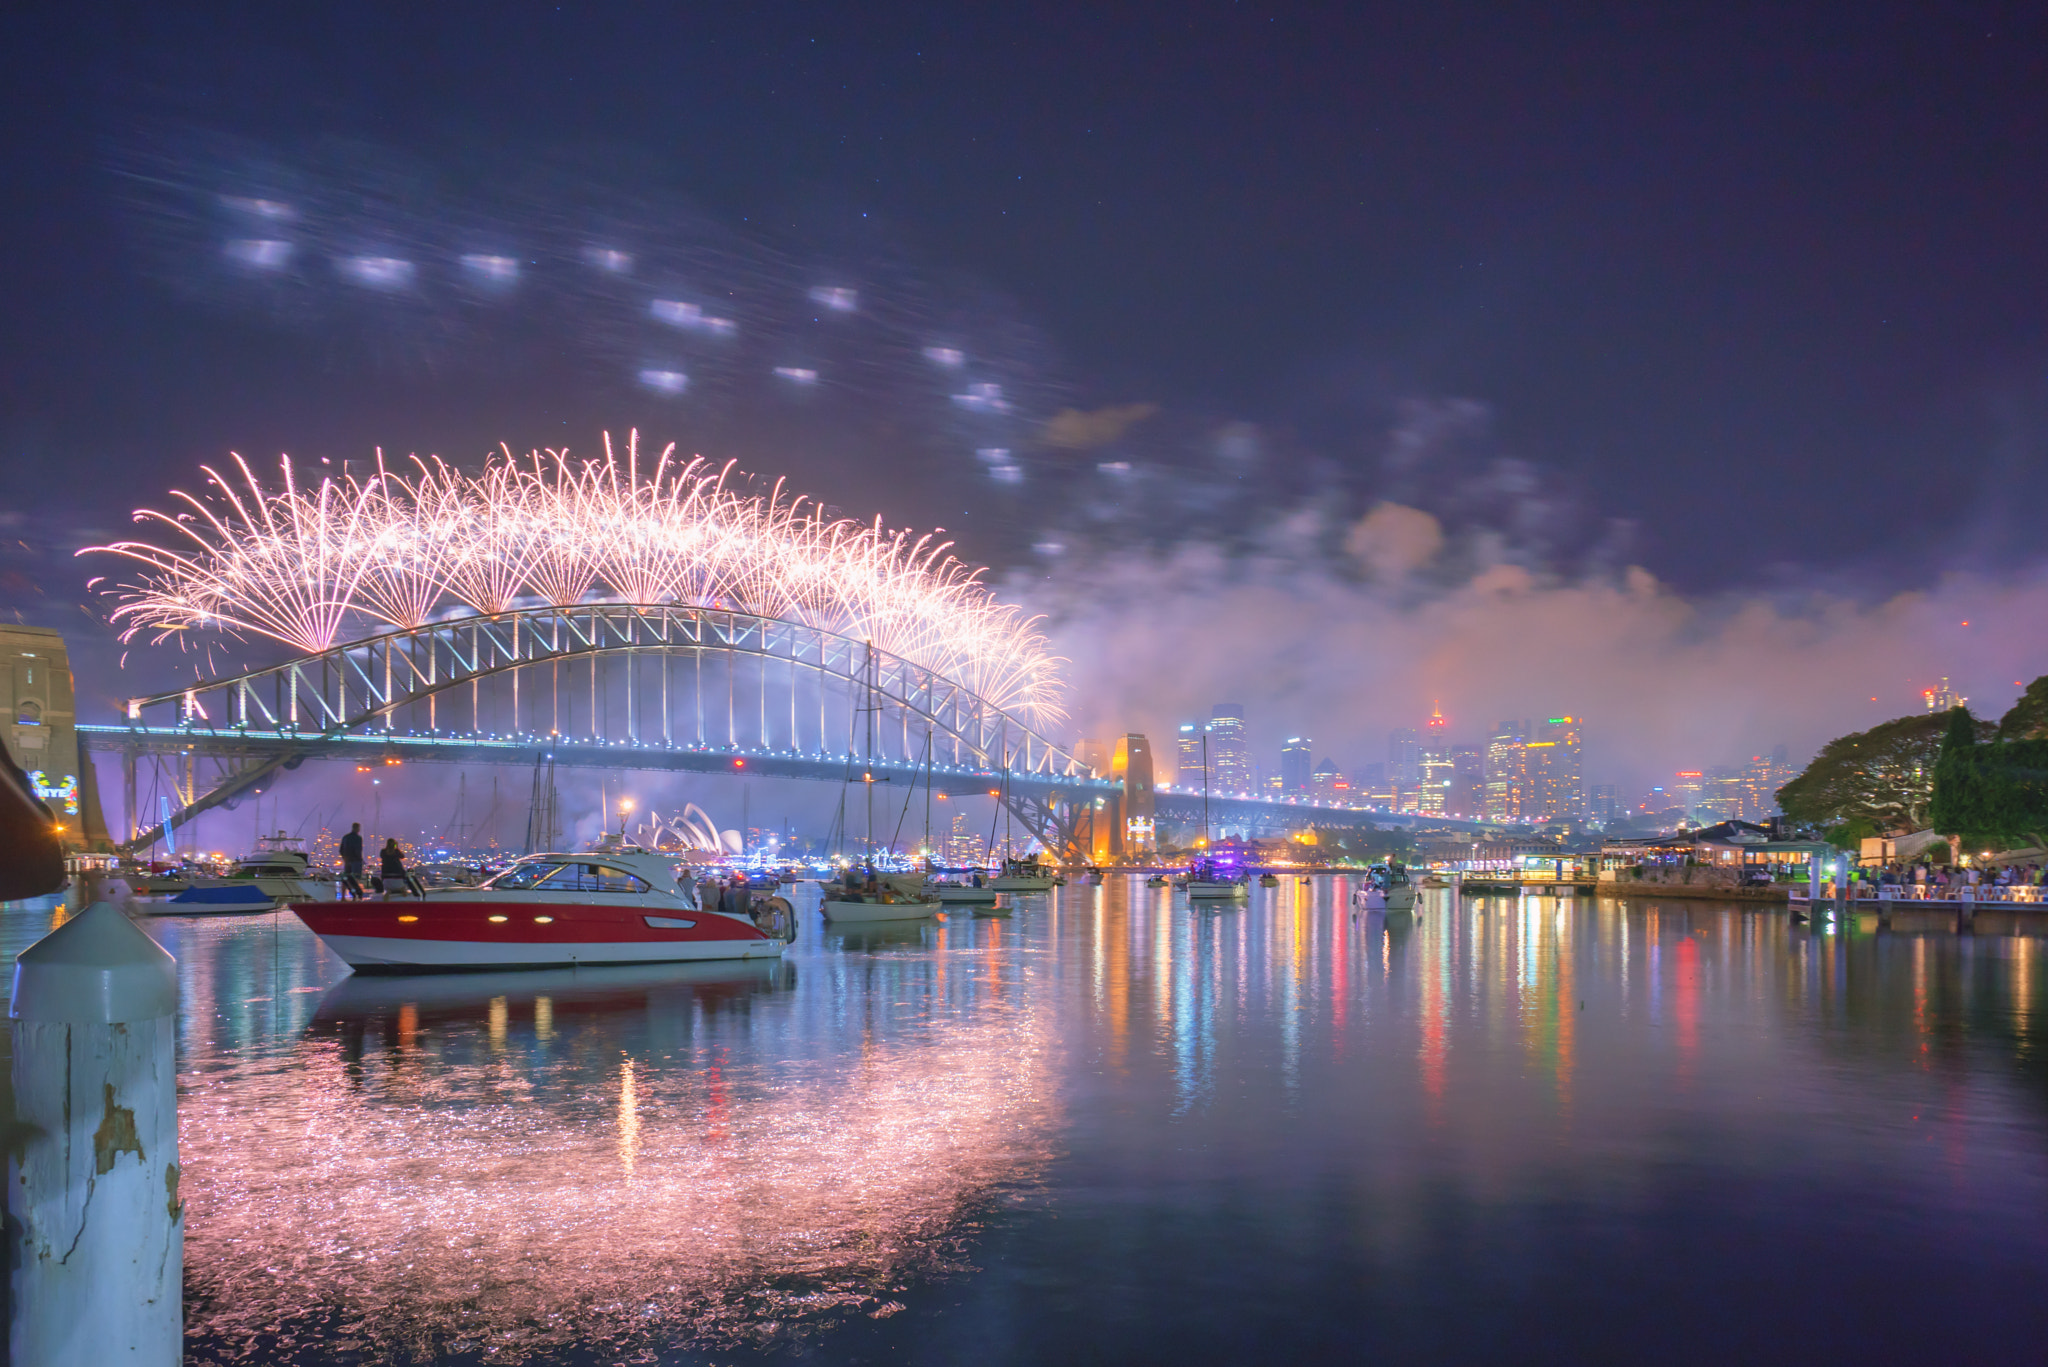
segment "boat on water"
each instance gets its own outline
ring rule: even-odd
[[[1044,892],[1065,881],[1056,878],[1045,866],[1034,860],[1005,860],[1003,871],[994,877],[991,886],[997,892]]]
[[[360,973],[556,967],[777,957],[796,936],[796,917],[789,903],[778,896],[755,900],[745,911],[705,909],[692,887],[678,880],[669,858],[634,847],[619,846],[595,852],[528,855],[477,887],[434,890],[425,900],[294,902],[291,909],[318,937]]]
[[[1148,888],[1164,888],[1169,886],[1169,881],[1164,875],[1154,874],[1146,879],[1144,885]]]
[[[1234,872],[1209,863],[1204,863],[1191,870],[1184,884],[1190,901],[1238,900],[1249,896],[1249,881],[1247,875],[1240,871]]]
[[[1100,868],[1090,868],[1085,882],[1090,886],[1102,886],[1104,882],[1104,874]]]
[[[992,887],[942,880],[934,880],[924,885],[924,891],[936,897],[943,904],[972,905],[992,905],[998,901],[1000,894]]]
[[[1403,866],[1396,864],[1375,864],[1369,869],[1363,886],[1352,890],[1352,903],[1354,908],[1387,912],[1412,912],[1416,904],[1418,889]]]
[[[162,902],[139,902],[136,909],[149,916],[265,914],[292,902],[332,902],[337,894],[331,877],[312,869],[302,841],[281,831],[258,839],[255,851],[237,862],[230,874],[219,878],[195,878],[184,888]]]
[[[1270,873],[1265,873],[1260,876],[1259,881],[1260,886],[1265,887],[1276,887],[1280,885],[1280,880],[1277,875]]]

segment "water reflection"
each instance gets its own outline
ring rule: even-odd
[[[1694,902],[1428,898],[1417,917],[1353,911],[1343,878],[1257,890],[1248,905],[1192,911],[1169,890],[1118,880],[1019,900],[1013,915],[829,930],[813,914],[784,962],[400,979],[353,979],[291,920],[153,923],[183,975],[182,1070],[192,1361],[600,1362],[798,1354],[812,1360],[1262,1357],[1344,1349],[1401,1361],[1495,1361],[1530,1340],[1627,1345],[1588,1359],[1727,1361],[1758,1335],[1822,1358],[1887,1357],[1967,1337],[1984,1345],[2048,1327],[2027,1298],[1954,1299],[1913,1267],[1991,1279],[2048,1258],[2048,1070],[2043,1057],[2038,933],[1791,925],[1783,914]],[[1859,1295],[1880,1268],[1887,1294],[1814,1338],[1813,1297]],[[50,927],[47,905],[0,917],[10,953]]]

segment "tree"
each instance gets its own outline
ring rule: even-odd
[[[1998,739],[2003,741],[2048,739],[2048,675],[2043,675],[2029,684],[2022,695],[2001,719],[1998,725]]]
[[[1977,724],[1965,707],[1959,706],[1949,710],[1938,757],[1933,770],[1933,790],[1928,806],[1928,823],[1943,834],[1965,837],[1990,834],[1997,822],[1978,756]]]
[[[1943,713],[1924,713],[1904,717],[1831,741],[1801,775],[1777,791],[1781,810],[1793,821],[1830,827],[1861,818],[1885,833],[1924,829],[1934,786],[1934,770],[1953,717]],[[1988,739],[1994,729],[1987,723],[1969,722],[1976,740]]]

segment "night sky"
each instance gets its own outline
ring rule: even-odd
[[[2048,10],[2022,5],[1292,6],[1196,4],[1144,8],[523,6],[23,7],[0,21],[7,70],[0,450],[8,539],[0,607],[75,627],[85,570],[63,557],[225,452],[359,460],[377,446],[474,461],[499,442],[584,449],[626,425],[797,484],[852,515],[949,529],[967,555],[1027,584],[1145,545],[1165,556],[1192,537],[1245,557],[1305,508],[1323,545],[1383,498],[1431,511],[1450,539],[1564,584],[1638,565],[1693,601],[1822,590],[1868,603],[1966,569],[1995,584],[2030,571],[2047,423]],[[648,299],[688,300],[737,326],[728,338],[648,314]],[[483,280],[464,257],[517,263],[516,280]],[[405,262],[399,277],[366,279],[360,260]],[[247,205],[284,205],[268,228]]]

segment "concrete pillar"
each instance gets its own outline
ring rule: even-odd
[[[24,1367],[175,1367],[182,1359],[183,1206],[179,1196],[174,1038],[178,991],[175,961],[113,904],[99,900],[17,956],[10,1009],[16,1130],[7,1170],[11,1361]]]

